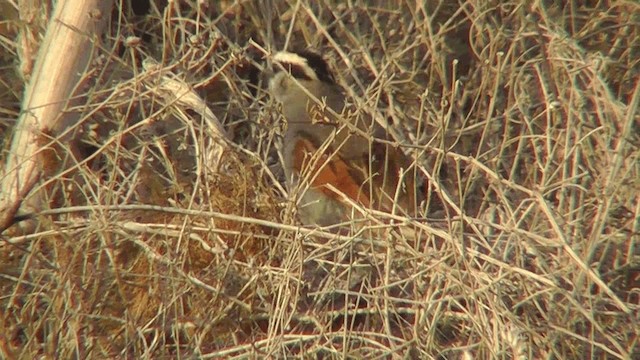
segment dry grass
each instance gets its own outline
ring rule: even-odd
[[[640,7],[635,1],[588,2],[572,1],[442,2],[376,1],[368,8],[304,1],[222,3],[196,9],[195,2],[171,2],[173,8],[150,10],[149,16],[134,16],[129,8],[114,12],[110,33],[101,40],[103,55],[91,64],[76,111],[83,116],[75,128],[77,142],[53,146],[41,162],[47,176],[39,188],[48,195],[47,208],[26,235],[11,227],[0,240],[0,358],[168,358],[267,357],[511,359],[636,358],[640,352],[638,332],[640,293],[640,130]],[[404,229],[392,229],[387,214],[371,214],[383,225],[347,236],[298,227],[283,187],[276,153],[282,124],[276,106],[265,94],[254,67],[260,60],[258,45],[274,51],[286,45],[291,49],[310,45],[326,54],[351,100],[391,120],[395,138],[422,163],[434,196],[446,204],[446,216],[428,221],[397,219]],[[9,2],[0,29],[0,127],[7,150],[25,81],[15,74],[25,69],[26,45],[15,37],[27,27],[36,34],[44,33],[46,5],[30,25],[18,21]],[[197,112],[160,92],[141,64],[149,57],[203,96],[234,142],[217,167],[211,166],[209,129]]]

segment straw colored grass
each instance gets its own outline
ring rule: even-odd
[[[144,17],[118,1],[107,33],[97,40],[102,53],[91,62],[71,109],[80,120],[69,129],[73,142],[55,141],[57,135],[43,132],[42,177],[33,191],[41,207],[36,217],[3,231],[0,241],[0,358],[362,358],[489,359],[585,358],[630,359],[640,355],[640,198],[640,5],[633,1],[589,2],[468,1],[458,2],[378,0],[351,7],[340,1],[296,1],[214,2],[206,6],[195,1],[171,2],[168,9],[153,4]],[[350,233],[299,227],[294,206],[284,187],[278,152],[284,125],[276,104],[268,97],[260,71],[267,53],[283,49],[314,48],[325,55],[350,101],[386,122],[399,147],[419,162],[424,177],[429,179],[430,201],[424,205],[427,219],[411,219],[362,209],[370,220],[365,227],[354,225]],[[15,2],[0,5],[0,125],[5,161],[19,112],[33,54],[51,13],[44,4],[29,24],[18,19]]]

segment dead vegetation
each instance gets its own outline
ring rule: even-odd
[[[225,1],[207,6],[195,1],[154,2],[145,14],[117,1],[107,34],[98,40],[103,53],[92,61],[71,109],[80,119],[71,129],[74,142],[55,142],[56,134],[43,132],[40,162],[44,174],[36,190],[43,208],[36,219],[8,228],[0,239],[0,358],[286,358],[436,358],[440,359],[635,358],[640,352],[638,332],[640,293],[640,130],[640,5],[632,1],[446,2],[370,1],[367,7],[335,1]],[[369,214],[380,225],[344,235],[296,226],[294,205],[287,198],[276,153],[283,125],[275,104],[266,96],[259,72],[266,51],[285,48],[311,47],[325,54],[351,101],[386,118],[399,145],[420,162],[434,198],[445,204],[445,214],[429,214],[429,220],[403,219],[387,214]],[[7,2],[0,28],[0,126],[6,159],[29,72],[30,53],[45,30],[50,9],[45,3],[29,24],[19,21],[14,2]],[[206,101],[183,102],[179,91],[166,91],[169,79]],[[18,42],[18,33],[32,34]]]

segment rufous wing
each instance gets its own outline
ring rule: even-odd
[[[329,197],[335,197],[339,195],[327,185],[330,185],[341,192],[350,199],[366,207],[370,207],[370,202],[368,194],[364,190],[361,182],[354,178],[348,164],[336,153],[325,154],[320,152],[317,146],[308,139],[304,138],[300,138],[296,142],[294,149],[293,166],[297,173],[304,174],[310,174],[311,186],[321,191]]]

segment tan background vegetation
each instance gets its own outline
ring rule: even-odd
[[[640,160],[640,5],[633,1],[401,1],[275,1],[153,2],[144,10],[117,1],[105,33],[91,40],[97,47],[65,111],[78,117],[63,140],[54,132],[39,128],[42,152],[37,158],[42,176],[30,196],[36,199],[37,215],[2,232],[0,247],[0,358],[288,358],[513,358],[637,358],[640,291]],[[384,214],[369,214],[378,227],[355,230],[349,236],[299,227],[282,181],[277,149],[284,125],[276,104],[266,95],[260,68],[273,50],[310,48],[323,53],[352,101],[387,119],[397,144],[422,165],[433,199],[445,203],[445,212],[427,212],[428,219],[400,219]],[[0,127],[4,164],[21,113],[23,93],[31,75],[38,48],[55,5],[43,1],[29,19],[19,17],[20,2],[0,2]]]

